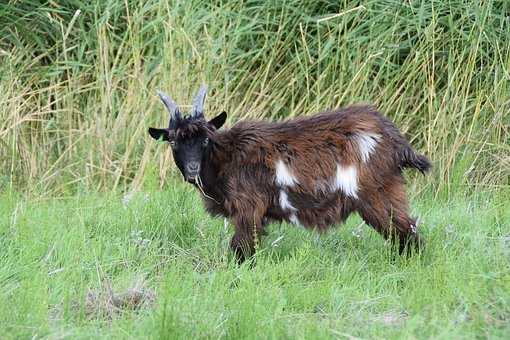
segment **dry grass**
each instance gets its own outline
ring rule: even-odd
[[[101,288],[93,290],[89,289],[85,297],[83,304],[76,304],[79,309],[83,308],[85,315],[90,318],[100,318],[110,320],[125,311],[135,311],[144,308],[150,308],[156,301],[156,296],[155,291],[148,287],[147,282],[141,278],[132,283],[130,287],[121,291],[115,292],[109,280],[103,280]]]
[[[142,4],[133,1],[69,4],[65,2],[42,5],[37,1],[12,2],[0,7],[0,21],[6,23],[0,30],[0,151],[0,187],[27,188],[50,194],[109,188],[139,187],[150,183],[158,186],[165,181],[172,162],[164,146],[150,142],[146,133],[147,126],[163,124],[166,118],[155,94],[156,88],[168,91],[179,103],[186,104],[200,82],[206,81],[212,90],[206,106],[210,115],[224,109],[230,113],[230,122],[246,117],[281,119],[357,102],[372,102],[396,121],[415,146],[432,158],[435,166],[434,175],[426,182],[438,190],[477,183],[494,187],[508,186],[510,141],[510,81],[510,26],[506,24],[510,4],[497,1],[479,3],[456,0],[445,3],[386,1],[367,1],[362,5],[333,2],[304,3],[300,1],[272,2],[261,1],[212,3],[199,0],[182,2],[149,0]]]

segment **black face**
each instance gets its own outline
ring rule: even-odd
[[[202,163],[206,160],[209,148],[209,138],[204,135],[199,135],[186,138],[177,138],[170,142],[175,162],[185,179],[190,182],[195,182],[196,177],[200,175],[200,171],[202,167]]]
[[[189,182],[193,183],[202,170],[210,152],[212,142],[209,137],[213,135],[215,131],[223,125],[226,119],[226,113],[223,112],[208,122],[202,118],[198,120],[187,118],[183,119],[172,129],[163,129],[149,128],[149,133],[153,139],[167,141],[170,145],[172,149],[174,160],[185,180]]]

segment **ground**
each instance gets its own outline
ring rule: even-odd
[[[510,333],[510,205],[507,194],[476,194],[445,196],[421,193],[412,198],[413,212],[421,221],[420,229],[427,241],[427,247],[423,253],[407,258],[399,258],[379,236],[354,215],[341,227],[321,236],[288,224],[271,225],[269,235],[260,243],[255,263],[237,266],[228,249],[232,228],[222,219],[209,217],[204,212],[198,194],[186,185],[172,182],[166,190],[125,194],[98,194],[76,195],[59,199],[31,198],[13,194],[3,194],[0,199],[0,306],[0,333],[7,338],[49,337],[90,338],[146,337],[215,338],[473,338],[480,337],[503,338]]]

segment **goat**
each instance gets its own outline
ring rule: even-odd
[[[230,245],[240,263],[255,252],[256,236],[265,234],[265,226],[272,221],[286,221],[308,228],[322,231],[342,222],[353,212],[358,212],[364,221],[387,239],[397,242],[401,254],[408,244],[418,248],[421,242],[416,227],[416,220],[410,217],[402,172],[404,168],[413,168],[425,173],[430,169],[431,163],[425,156],[416,153],[394,124],[371,106],[354,106],[275,123],[262,121],[240,121],[228,129],[219,130],[228,116],[225,111],[208,121],[204,118],[204,106],[206,87],[202,86],[194,99],[191,114],[184,116],[174,101],[167,95],[158,91],[158,95],[170,114],[169,128],[149,128],[148,133],[156,140],[162,139],[170,144],[175,162],[184,178],[200,190],[206,209],[210,214],[229,218],[236,227]]]

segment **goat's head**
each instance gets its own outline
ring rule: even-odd
[[[200,172],[210,153],[211,149],[211,144],[215,141],[216,132],[224,123],[226,119],[226,112],[221,113],[210,121],[206,121],[204,115],[204,105],[207,87],[203,85],[199,90],[193,101],[191,111],[189,115],[183,115],[175,102],[167,95],[162,92],[158,91],[159,96],[168,111],[170,115],[169,124],[168,128],[149,128],[148,132],[154,139],[168,142],[171,146],[175,162],[185,179],[190,182],[194,182],[196,178],[200,176]]]

